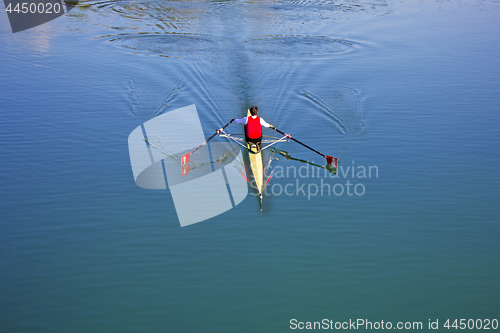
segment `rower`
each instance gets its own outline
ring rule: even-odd
[[[255,144],[258,148],[259,151],[261,148],[262,134],[262,130],[261,126],[267,127],[274,128],[274,125],[268,124],[265,120],[258,116],[258,106],[252,106],[249,111],[250,111],[250,117],[246,117],[239,119],[233,120],[237,123],[245,125],[245,138],[247,143],[251,143]]]

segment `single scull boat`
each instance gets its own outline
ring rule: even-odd
[[[262,211],[262,202],[264,190],[272,175],[271,175],[267,176],[267,173],[270,163],[264,164],[263,162],[262,151],[280,142],[285,142],[292,140],[326,158],[328,166],[329,165],[337,168],[338,162],[337,158],[327,155],[325,155],[297,140],[290,135],[283,132],[273,127],[272,129],[284,136],[280,138],[270,137],[266,137],[270,139],[262,140],[261,144],[266,143],[268,144],[263,147],[257,145],[257,144],[245,141],[244,136],[231,134],[224,132],[224,129],[232,123],[235,120],[233,118],[231,121],[221,128],[216,131],[211,137],[191,152],[184,154],[181,158],[181,166],[183,166],[183,171],[189,161],[191,155],[217,135],[234,141],[248,151],[252,179],[253,178],[256,185],[250,184],[258,191],[260,208]],[[250,110],[247,111],[247,117],[251,117]],[[264,183],[266,175],[267,179]]]
[[[249,153],[250,167],[251,171],[252,169],[253,176],[255,183],[255,187],[259,194],[261,201],[263,197],[264,183],[264,171],[262,159],[262,151],[258,145],[251,142],[247,142],[247,148]],[[250,110],[247,111],[247,117],[251,116]]]

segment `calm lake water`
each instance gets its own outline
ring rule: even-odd
[[[499,178],[500,112],[500,3],[496,1],[314,1],[120,1],[83,1],[67,15],[32,29],[12,34],[5,11],[0,14],[0,332],[291,332],[290,320],[343,322],[360,318],[375,322],[422,322],[425,331],[429,320],[439,320],[440,330],[447,319],[500,319],[500,182]],[[275,173],[269,184],[261,213],[252,194],[227,213],[181,229],[170,191],[144,190],[134,183],[126,139],[132,131],[150,118],[196,103],[206,137],[233,117],[244,117],[247,107],[258,104],[262,118],[324,153],[339,157],[340,167],[336,178],[311,165],[304,178],[277,171],[305,168],[307,164],[282,158],[273,162]],[[325,165],[323,158],[293,142],[277,146],[295,158]],[[326,184],[338,192],[312,193]],[[278,192],[288,186],[290,195]]]

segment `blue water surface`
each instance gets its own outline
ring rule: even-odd
[[[66,16],[13,35],[6,14],[0,14],[0,328],[4,332],[290,332],[290,320],[343,322],[360,318],[377,322],[422,322],[425,331],[430,320],[444,324],[447,319],[500,319],[500,262],[499,155],[500,51],[500,4],[496,1],[469,2],[413,1],[274,1],[167,2],[145,1],[83,1]],[[262,118],[316,149],[339,158],[337,177],[298,161],[273,160],[276,174],[270,181],[261,213],[256,198],[250,194],[240,205],[212,219],[181,229],[170,191],[143,190],[134,184],[127,143],[129,132],[151,118],[190,104],[196,104],[206,136],[234,117],[243,117],[249,105],[258,105]],[[324,165],[323,158],[293,142],[278,146],[296,158]],[[289,168],[309,170],[306,178],[276,173]],[[312,194],[309,190],[326,185],[345,192]],[[278,192],[290,183],[293,196]],[[362,167],[373,174],[358,174]],[[305,190],[298,192],[297,180]]]

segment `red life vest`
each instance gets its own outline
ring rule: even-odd
[[[254,119],[253,117],[249,116],[247,119],[246,130],[246,134],[248,138],[253,139],[257,139],[261,137],[262,136],[262,132],[261,128],[260,119],[258,116]]]

